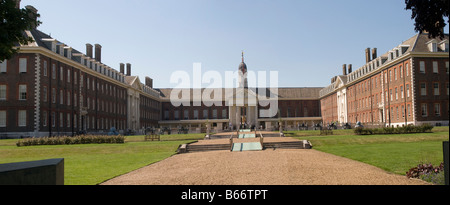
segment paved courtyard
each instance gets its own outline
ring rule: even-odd
[[[373,166],[349,159],[311,149],[268,149],[261,151],[251,151],[241,152],[219,151],[203,152],[180,154],[112,179],[103,183],[105,185],[423,185],[428,183],[415,179],[409,179],[404,176],[392,174]]]

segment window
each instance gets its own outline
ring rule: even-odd
[[[407,108],[408,116],[411,116],[411,105],[409,104],[408,103]]]
[[[397,101],[398,99],[398,88],[396,86],[395,91],[395,97]]]
[[[7,60],[2,61],[4,62],[0,62],[0,73],[6,73],[7,71]]]
[[[422,96],[426,96],[427,95],[426,88],[426,84],[424,83],[420,83],[421,90],[421,94]]]
[[[26,73],[27,71],[27,58],[19,58],[19,73]]]
[[[427,110],[427,104],[423,104],[421,105],[422,117],[426,117],[428,115]]]
[[[405,65],[406,76],[409,76],[409,65],[407,62]]]
[[[48,119],[47,112],[45,111],[43,111],[42,118],[42,126],[45,127],[48,125]]]
[[[444,63],[446,64],[446,73],[449,74],[449,62]]]
[[[71,125],[71,117],[70,113],[67,113],[67,127],[69,128]]]
[[[410,96],[410,85],[408,84],[406,84],[407,97],[409,98]]]
[[[55,88],[52,88],[52,103],[56,103],[56,92]]]
[[[25,110],[19,110],[18,113],[18,126],[21,127],[25,127],[27,126],[26,119],[27,111]]]
[[[56,65],[54,64],[52,64],[52,79],[56,79]]]
[[[388,81],[392,82],[392,70],[389,70],[389,78],[390,80]]]
[[[405,109],[404,105],[401,106],[402,118],[405,118]]]
[[[169,119],[169,112],[170,111],[166,110],[164,112],[164,119],[167,120]]]
[[[434,107],[435,116],[440,116],[440,104],[438,103],[436,103],[435,102]]]
[[[403,86],[400,86],[400,91],[402,100],[404,97],[404,91]]]
[[[394,111],[394,107],[391,108],[390,119],[394,119],[394,113],[395,115]]]
[[[397,68],[394,68],[394,74],[395,78],[394,76],[395,80],[397,80]]]
[[[425,68],[425,62],[424,61],[420,61],[420,68],[419,66],[420,70],[420,74],[421,73],[425,74],[426,73]]]
[[[60,90],[60,104],[64,104],[64,94],[63,90]]]
[[[174,116],[175,120],[179,120],[179,110],[175,110],[174,112]]]
[[[6,127],[6,110],[0,110],[0,127]]]
[[[67,100],[66,104],[70,106],[71,102],[71,98],[70,93],[71,92],[67,91]]]
[[[6,98],[7,94],[6,96],[7,90],[7,85],[0,85],[0,100],[6,100]]]
[[[48,75],[48,70],[47,61],[44,61],[43,64],[43,75],[46,76]]]
[[[209,117],[208,113],[208,110],[203,110],[203,119],[209,119],[208,115]]]
[[[222,119],[226,119],[227,117],[227,110],[226,109],[222,109]]]
[[[217,113],[217,109],[213,109],[213,119],[217,119],[218,118]]]
[[[437,74],[438,72],[438,62],[437,61],[433,61],[433,73]]]
[[[63,127],[63,122],[64,124],[63,119],[63,113],[60,112],[59,119],[59,126],[62,127]]]
[[[184,110],[184,116],[183,116],[185,120],[189,119],[189,110]]]
[[[198,119],[198,110],[194,110],[194,119]]]
[[[396,110],[396,117],[398,121],[399,118],[399,108],[397,105]]]
[[[400,78],[403,78],[403,68],[401,65],[399,69],[400,73]]]
[[[19,100],[27,100],[27,85],[22,85],[24,84],[20,85],[19,86]]]
[[[52,127],[55,127],[56,125],[56,116],[55,112],[52,112],[51,118],[52,120]]]
[[[435,97],[436,96],[440,94],[439,89],[439,83],[435,83],[437,82],[433,83],[434,93]]]
[[[393,92],[391,88],[390,91],[390,100],[393,101]]]
[[[46,86],[43,86],[43,101],[46,102],[48,101],[48,91]]]
[[[437,43],[431,43],[431,47],[432,51],[431,49],[432,52],[437,52]]]
[[[70,69],[67,69],[67,82],[71,83],[70,82],[70,77],[71,79],[70,73]]]
[[[77,121],[77,116],[75,113],[74,118],[74,128],[77,128],[77,124],[78,120]]]
[[[60,80],[63,81],[64,79],[63,80],[64,76],[64,73],[62,65],[60,68]]]
[[[385,91],[385,95],[384,98],[387,103],[388,101],[388,91]]]

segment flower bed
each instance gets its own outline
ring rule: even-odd
[[[94,135],[80,135],[82,136],[68,137],[70,136],[50,137],[46,137],[38,138],[34,137],[18,141],[16,144],[18,147],[27,146],[50,145],[61,145],[84,144],[101,144],[105,143],[112,144],[117,144],[124,143],[125,137],[120,135],[116,136]]]
[[[407,173],[406,171],[406,176],[409,178],[416,178],[424,180],[434,184],[443,185],[445,185],[444,170],[444,163],[442,162],[439,166],[435,166],[435,167],[430,163],[427,164],[425,163],[420,164],[415,167],[411,168]]]
[[[409,125],[404,127],[391,128],[393,127],[375,128],[356,128],[354,129],[354,133],[358,135],[362,135],[383,134],[398,134],[419,133],[431,132],[433,126],[428,124],[424,124],[424,125],[417,126],[413,125]]]

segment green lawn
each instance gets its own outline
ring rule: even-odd
[[[173,155],[180,144],[192,142],[203,138],[205,134],[161,135],[161,142],[144,142],[144,136],[127,136],[124,144],[96,144],[18,147],[14,144],[19,140],[0,140],[0,163],[18,162],[57,158],[65,158],[65,184],[70,185],[93,185],[164,159]],[[355,135],[352,130],[334,130],[334,135],[320,136],[318,131],[297,131],[285,132],[286,136],[309,140],[313,144],[313,148],[322,151],[367,163],[381,168],[387,171],[403,175],[411,168],[422,162],[430,163],[437,165],[443,161],[442,142],[449,140],[449,127],[435,127],[432,133],[387,135]]]
[[[112,178],[156,162],[164,159],[173,155],[180,144],[191,142],[194,140],[182,140],[154,142],[143,142],[143,136],[132,136],[127,138],[126,143],[122,144],[99,144],[77,145],[38,146],[24,147],[16,147],[17,140],[0,140],[0,163],[4,163],[30,161],[54,158],[64,158],[65,180],[65,185],[95,185]],[[142,137],[141,141],[138,140]]]
[[[404,134],[390,135],[355,135],[352,130],[337,130],[333,131],[333,135],[325,136],[320,136],[318,131],[297,131],[285,133],[288,136],[292,136],[301,139],[307,139],[313,144],[313,148],[317,150],[352,159],[376,166],[390,172],[404,175],[411,168],[421,163],[431,163],[438,166],[443,160],[442,141],[449,141],[449,127],[437,127],[433,129],[433,133]]]

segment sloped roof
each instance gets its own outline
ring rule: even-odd
[[[319,91],[323,88],[317,87],[305,87],[303,88],[278,88],[278,93],[277,97],[280,99],[319,99]],[[201,96],[205,88],[183,88],[182,91],[188,91],[190,94],[190,99],[201,99]],[[170,100],[170,96],[173,88],[162,88],[158,89],[154,89],[160,92],[160,98],[164,100]],[[225,100],[226,96],[233,96],[233,93],[236,93],[236,88],[218,88],[221,89],[222,95],[221,100]],[[255,88],[249,88],[250,90],[259,95],[259,89]],[[266,96],[270,96],[270,88],[265,88],[266,92]],[[211,98],[214,99],[214,92],[212,92]],[[196,95],[200,94],[200,96]]]

